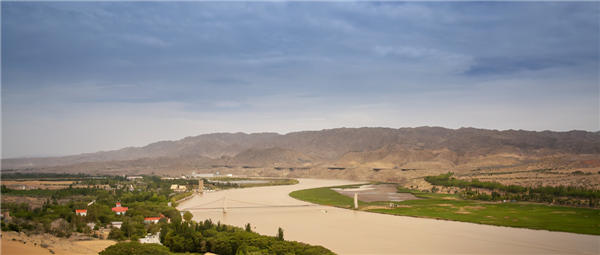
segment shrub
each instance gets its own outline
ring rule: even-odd
[[[99,253],[101,255],[169,255],[170,253],[168,248],[158,244],[142,244],[138,242],[122,242],[108,247],[104,250]]]

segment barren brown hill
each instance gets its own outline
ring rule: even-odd
[[[132,147],[119,150],[84,154],[65,157],[2,159],[2,169],[29,169],[33,171],[51,171],[105,173],[146,173],[177,174],[195,170],[222,168],[227,169],[238,169],[240,173],[252,173],[250,169],[262,168],[261,172],[275,169],[306,170],[304,176],[338,177],[345,174],[359,178],[381,175],[393,170],[402,171],[424,170],[431,171],[468,171],[480,169],[526,169],[538,167],[562,167],[575,168],[598,167],[600,156],[600,132],[574,131],[564,132],[511,130],[501,131],[470,128],[450,129],[435,127],[393,129],[389,128],[344,128],[315,131],[294,132],[283,135],[272,133],[247,134],[243,133],[219,133],[189,137],[176,141],[162,141],[142,147]],[[331,172],[337,169],[347,172]]]

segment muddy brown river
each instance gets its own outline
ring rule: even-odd
[[[356,182],[337,180],[300,179],[300,183],[295,185],[277,186],[236,189],[206,193],[183,202],[177,209],[191,211],[197,221],[208,219],[242,227],[247,223],[251,224],[255,232],[274,236],[279,226],[283,228],[285,239],[323,246],[339,254],[566,254],[600,254],[600,236],[492,226],[477,224],[371,213],[317,205],[297,200],[287,195],[294,190],[351,184]]]

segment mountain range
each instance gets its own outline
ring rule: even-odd
[[[325,177],[339,177],[341,170],[353,170],[353,178],[376,176],[380,170],[465,171],[486,168],[507,168],[556,167],[571,168],[600,166],[600,132],[574,131],[563,132],[543,131],[506,130],[502,131],[471,128],[450,129],[439,127],[419,127],[415,128],[343,128],[296,132],[286,134],[268,133],[221,133],[205,134],[174,141],[161,141],[141,147],[130,147],[117,150],[58,157],[2,159],[2,170],[107,173],[160,173],[164,175],[180,174],[193,171],[202,172],[222,171],[247,174],[251,172],[271,175],[283,170],[304,176],[323,176],[323,172],[335,171],[335,174],[325,174]],[[298,172],[302,170],[311,170],[302,175]]]

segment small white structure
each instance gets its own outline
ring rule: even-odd
[[[122,222],[118,221],[114,221],[116,222],[111,222],[111,226],[115,228],[119,228],[120,229],[122,225]]]
[[[140,176],[127,176],[127,178],[126,176],[127,180],[132,180],[141,179],[144,177]]]
[[[160,242],[159,233],[157,233],[153,235],[149,234],[147,234],[147,236],[138,240],[140,241],[138,242],[143,243],[151,243],[160,244]]]
[[[96,225],[96,223],[89,223],[85,224],[91,229],[95,229],[94,228]]]
[[[354,193],[354,208],[357,209],[358,209],[358,193]]]

